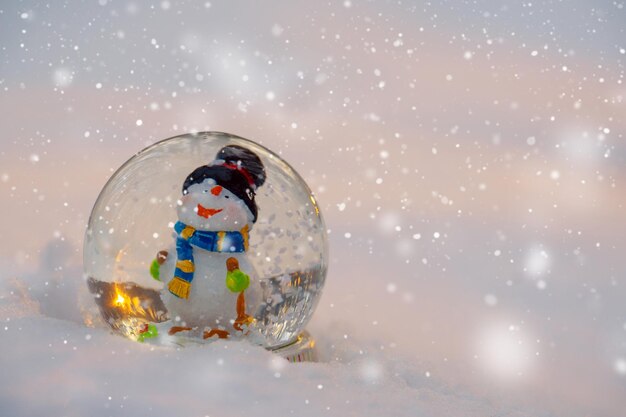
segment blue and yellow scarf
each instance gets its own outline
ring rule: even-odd
[[[193,246],[212,252],[219,252],[234,253],[247,251],[248,245],[248,226],[246,225],[240,232],[234,231],[200,231],[179,221],[175,224],[174,228],[178,236],[176,240],[177,261],[173,279],[169,282],[168,287],[169,291],[174,295],[180,298],[188,299],[194,275],[195,268],[194,264],[193,251]]]

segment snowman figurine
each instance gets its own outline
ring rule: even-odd
[[[206,339],[212,337],[227,338],[235,332],[246,332],[255,319],[246,313],[260,301],[261,289],[257,281],[250,282],[250,275],[256,275],[247,255],[249,233],[257,219],[258,210],[255,200],[255,191],[264,183],[266,176],[263,164],[255,153],[241,146],[230,145],[221,149],[212,163],[197,168],[185,179],[177,209],[178,221],[174,227],[176,239],[175,249],[159,252],[150,269],[152,277],[167,283],[162,292],[162,297],[172,320],[167,331],[170,336],[179,333]]]

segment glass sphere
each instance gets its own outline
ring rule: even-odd
[[[325,225],[317,203],[308,186],[296,171],[276,154],[254,142],[225,133],[204,132],[177,136],[157,143],[139,152],[118,169],[103,188],[91,213],[84,243],[84,266],[89,288],[104,319],[114,330],[132,339],[159,344],[205,343],[220,338],[245,338],[269,348],[279,348],[295,341],[302,332],[317,305],[326,276],[328,249]]]

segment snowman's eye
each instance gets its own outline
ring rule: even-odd
[[[230,197],[228,195],[224,195],[226,196],[224,197],[228,199]]]
[[[204,190],[201,192],[206,193],[208,192],[208,190]]]

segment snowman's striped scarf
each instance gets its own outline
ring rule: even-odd
[[[177,260],[173,279],[169,282],[168,287],[169,291],[177,297],[187,299],[191,289],[191,282],[193,281],[195,268],[193,254],[194,246],[207,251],[233,253],[246,251],[248,246],[248,226],[245,226],[240,232],[234,231],[200,231],[179,221],[175,224],[174,228],[177,234],[176,244]]]

